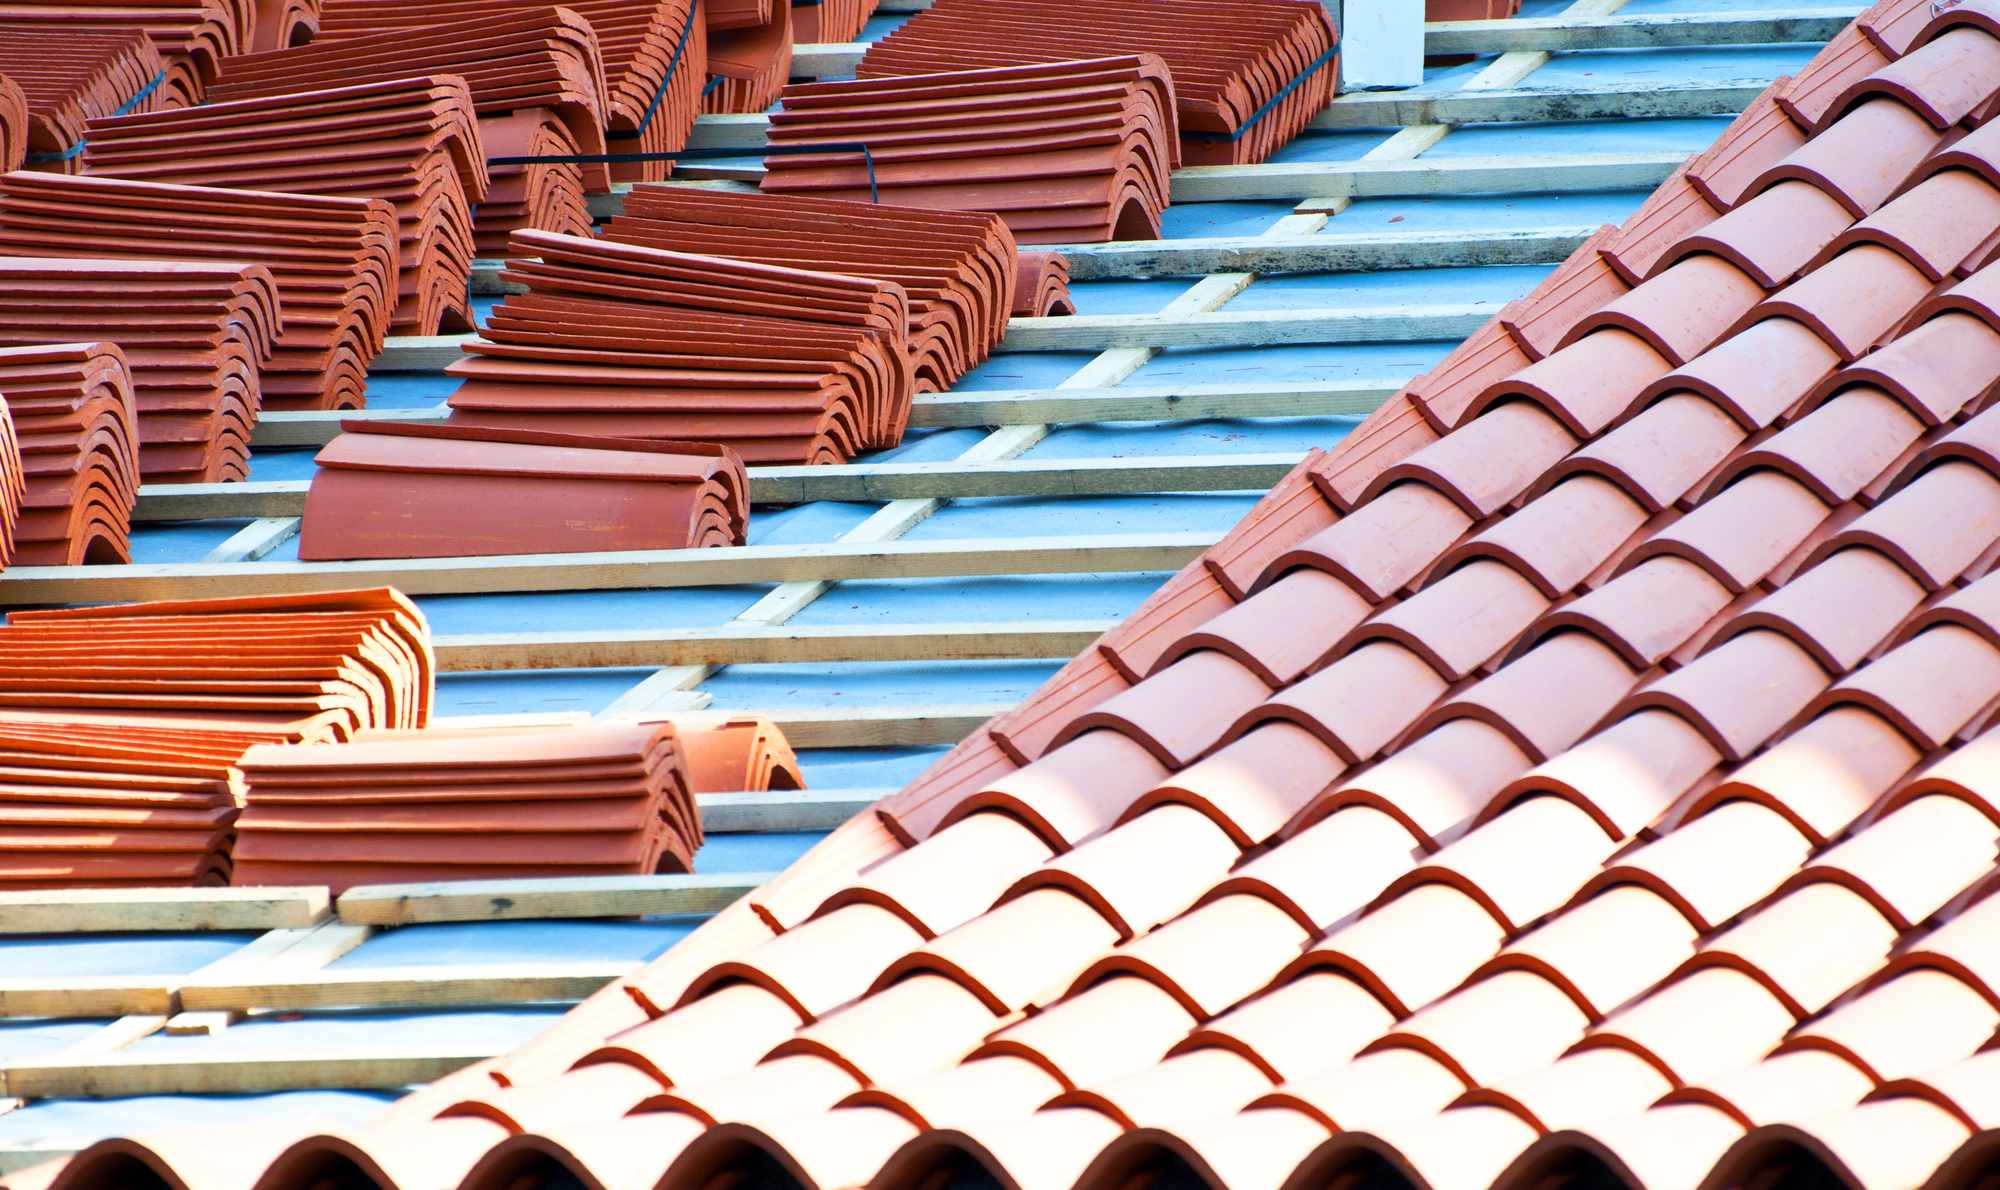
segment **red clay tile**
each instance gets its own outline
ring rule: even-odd
[[[1313,6],[1271,0],[1245,5],[1144,3],[1117,13],[1083,10],[1049,0],[1007,0],[1002,4],[946,0],[872,45],[858,70],[861,77],[923,76],[974,68],[1074,60],[1126,53],[1159,54],[1172,74],[1181,146],[1189,164],[1246,164],[1260,162],[1299,133],[1332,96],[1339,38],[1330,21]]]
[[[1565,427],[1581,439],[1590,439],[1628,409],[1641,391],[1669,371],[1673,365],[1643,339],[1620,329],[1611,328],[1588,334],[1483,391],[1467,410],[1467,417],[1476,416],[1499,402],[1516,398],[1530,400],[1564,422]]]
[[[1805,135],[1777,103],[1777,98],[1790,84],[1790,76],[1781,76],[1749,105],[1735,122],[1686,168],[1686,180],[1718,210],[1728,211],[1741,201],[1753,180],[1764,170],[1799,147],[1805,141]]]
[[[349,421],[340,436],[320,451],[302,522],[299,555],[304,561],[693,548],[744,544],[748,526],[748,481],[740,459],[728,447],[625,439]]]
[[[1565,346],[1601,328],[1618,328],[1639,337],[1673,364],[1684,365],[1708,349],[1728,332],[1731,324],[1763,297],[1763,290],[1756,280],[1720,257],[1702,254],[1677,262],[1573,326],[1565,338]]]

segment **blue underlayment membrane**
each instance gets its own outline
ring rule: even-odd
[[[838,582],[791,621],[803,625],[1120,619],[1167,576],[1156,573]],[[844,708],[1006,703],[1028,693],[1058,666],[1051,661],[730,666],[701,685],[719,708]],[[154,1037],[130,1051],[157,1057],[512,1047],[546,1026],[560,1008],[416,1013],[320,1013],[257,1018],[212,1037]],[[353,1091],[240,1096],[155,1096],[109,1101],[43,1101],[0,1115],[0,1169],[31,1147],[77,1147],[99,1136],[278,1118],[357,1122],[394,1096]],[[528,922],[406,927],[380,933],[334,964],[339,968],[539,961],[644,961],[685,936],[695,918],[631,922]],[[769,588],[766,584],[722,588],[427,597],[420,601],[438,634],[718,626],[752,606]],[[1249,492],[1058,500],[957,500],[916,527],[912,540],[1228,529],[1255,500]],[[1163,351],[1122,381],[1125,387],[1407,379],[1433,365],[1452,344],[1428,342]],[[1059,425],[1024,458],[1067,459],[1288,452],[1335,444],[1358,419],[1318,417]],[[1230,311],[1397,307],[1502,302],[1526,292],[1547,270],[1524,266],[1264,278],[1225,306]],[[1361,199],[1318,233],[1592,227],[1622,220],[1646,198],[1644,189],[1601,193]],[[1726,117],[1461,127],[1424,154],[1425,158],[1699,150],[1727,124]],[[1804,63],[1810,46],[1562,53],[1520,85],[1533,89],[1772,78]],[[249,940],[234,934],[0,939],[0,970],[77,977],[186,973]],[[443,675],[438,703],[445,714],[602,709],[648,674],[635,670]],[[821,789],[893,787],[919,773],[943,747],[804,750],[808,783]],[[1165,213],[1165,239],[1258,235],[1293,209],[1289,202],[1179,204]],[[836,540],[879,506],[830,503],[756,512],[753,543],[798,544]],[[1093,352],[1001,353],[960,382],[958,392],[1054,387],[1091,360]],[[696,860],[701,872],[754,873],[783,867],[817,839],[816,834],[713,835]],[[243,520],[143,526],[134,537],[138,561],[196,561],[243,526]],[[1084,314],[1153,313],[1186,290],[1185,279],[1078,282],[1073,291]],[[0,1061],[42,1058],[90,1036],[103,1022],[0,1021]],[[442,376],[398,374],[370,378],[372,408],[420,408],[438,404],[456,385]],[[1280,161],[1351,161],[1382,142],[1392,130],[1308,134],[1279,154]],[[984,437],[980,430],[920,430],[874,459],[916,462],[950,460]],[[1764,9],[1755,0],[1632,0],[1620,12],[1631,15]],[[311,452],[262,452],[253,460],[253,479],[305,479],[312,473]],[[1463,86],[1490,58],[1432,71],[1427,92]],[[1523,16],[1554,16],[1569,0],[1527,0]],[[862,39],[879,38],[907,17],[875,17]],[[296,557],[295,544],[271,557]]]

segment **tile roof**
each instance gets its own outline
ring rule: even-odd
[[[1991,1172],[2000,1113],[1988,1043],[2000,1018],[2000,898],[1991,897],[2000,811],[1989,764],[2000,679],[2000,412],[1989,405],[2000,368],[2000,209],[1982,115],[2000,86],[2000,5],[1972,0],[1930,22],[1926,3],[1890,0],[1739,121],[1729,135],[1329,452],[1313,452],[1233,533],[1034,695],[771,883],[522,1050],[435,1082],[365,1129],[309,1136],[266,1127],[223,1148],[193,1133],[101,1143],[53,1179],[70,1188],[148,1168],[168,1184],[228,1187],[366,1177],[383,1186],[680,1185],[787,1175],[805,1185],[909,1185],[980,1179],[1027,1188],[1185,1180],[1235,1187],[1320,1185],[1353,1176],[1444,1188],[1587,1177],[1637,1186],[1736,1184],[1828,1171],[1851,1186],[1966,1185]],[[636,272],[682,258],[598,247]]]

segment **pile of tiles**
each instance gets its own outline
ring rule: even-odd
[[[1296,136],[1331,99],[1338,74],[1336,32],[1323,7],[1314,0],[1130,0],[1113,7],[1085,7],[1063,0],[940,0],[868,49],[857,73],[862,80],[1103,57],[1116,54],[1158,55],[1172,75],[1171,99],[1178,102],[1179,155],[1192,165],[1259,163]]]
[[[11,414],[7,409],[4,401],[0,401],[0,569],[15,559],[17,530],[27,498],[26,470],[21,446]]]
[[[793,0],[791,14],[793,39],[796,44],[829,43],[845,43],[855,41],[878,7],[880,0]]]
[[[138,28],[119,28],[70,30],[51,25],[0,23],[0,72],[21,87],[29,114],[29,145],[26,163],[36,169],[64,173],[80,172],[85,124],[92,117],[153,109],[166,68],[151,40]]]
[[[1070,316],[1077,312],[1069,291],[1070,271],[1068,259],[1057,252],[1020,253],[1012,312],[1017,317]]]
[[[859,451],[895,445],[907,425],[914,387],[905,292],[893,283],[539,232],[520,232],[502,278],[528,291],[504,300],[447,373],[464,381],[448,400],[451,424],[726,445],[750,464],[844,462]]]
[[[1152,55],[796,85],[785,88],[782,109],[770,115],[768,139],[773,149],[828,145],[828,152],[770,155],[760,185],[764,191],[883,202],[894,205],[998,213],[1022,243],[1092,242],[1157,238],[1181,144],[1175,133],[1174,86],[1160,57]]]
[[[726,446],[473,428],[460,425],[415,426],[353,421],[319,454],[303,515],[298,556],[306,561],[674,549],[740,545],[746,541],[749,514],[748,481],[742,461]]]
[[[297,93],[170,111],[92,120],[87,129],[86,172],[147,181],[303,194],[386,199],[396,209],[400,237],[398,290],[392,333],[412,336],[471,330],[468,285],[475,249],[470,209],[487,195],[488,178],[471,97],[462,79],[448,75]]]
[[[0,257],[0,347],[39,347],[54,340],[106,340],[116,343],[128,362],[137,415],[140,469],[147,482],[219,482],[247,476],[250,434],[260,411],[259,373],[267,365],[282,329],[280,300],[272,276],[261,266],[202,262]]]
[[[229,882],[233,825],[242,805],[241,781],[233,766],[245,749],[273,738],[269,733],[161,729],[134,722],[87,723],[0,713],[0,891],[54,888],[224,885]]]
[[[716,194],[689,189],[635,189],[603,231],[609,240],[678,252],[697,253],[873,279],[901,286],[909,300],[908,338],[918,392],[943,391],[986,358],[1006,333],[1009,307],[1017,304],[1014,238],[1000,219],[990,214],[913,211],[890,206],[787,195]]]
[[[145,33],[165,61],[153,105],[161,109],[188,107],[200,102],[206,85],[214,79],[222,59],[250,50],[260,0],[162,0],[140,4],[125,0],[0,0],[0,24],[37,24],[59,34],[128,33],[135,30]]]
[[[0,348],[0,387],[17,441],[25,485],[18,519],[14,524],[11,562],[29,565],[69,565],[130,562],[130,520],[138,495],[140,440],[131,377],[124,354],[115,344],[95,342],[49,346]]]
[[[794,751],[780,729],[767,717],[749,714],[710,721],[694,717],[677,717],[674,721],[687,764],[689,787],[696,793],[752,792],[805,789],[805,781]]]
[[[702,111],[715,113],[762,113],[777,99],[789,76],[794,38],[792,8],[788,0],[711,0],[702,6],[708,32],[708,71],[711,79],[703,93]]]
[[[701,105],[701,89],[709,71],[706,23],[695,14],[693,0],[572,0],[560,6],[584,18],[595,32],[603,60],[611,151],[620,154],[661,154],[684,149]],[[371,36],[390,30],[405,31],[548,8],[543,0],[326,0],[319,42]],[[612,164],[612,177],[619,182],[657,181],[669,176],[670,162],[660,160]]]
[[[1931,22],[1929,0],[1881,4],[1689,169],[1728,209],[1690,207],[1686,174],[1327,452],[1314,452],[1229,534],[1045,686],[775,880],[520,1052],[451,1077],[343,1140],[301,1138],[282,1161],[295,1172],[356,1152],[410,1183],[504,1186],[529,1176],[631,1186],[753,1184],[780,1168],[802,1185],[1550,1187],[1985,1186],[2000,1166],[1999,1080],[2000,613],[2000,122],[1979,119],[2000,92],[2000,2],[1969,0]],[[168,1137],[150,1156],[193,1181],[214,1141]],[[66,1186],[130,1166],[130,1141],[73,1164]]]
[[[344,739],[364,730],[419,727],[429,721],[433,678],[428,632],[420,612],[394,591],[380,589],[311,595],[166,602],[12,614],[0,635],[0,888],[228,883],[235,817],[243,805],[243,784],[234,764],[252,746]]]
[[[629,875],[692,871],[692,856],[703,837],[678,739],[670,724],[595,724],[533,731],[519,729],[372,733],[343,744],[255,747],[241,758],[248,806],[237,823],[234,882],[240,885],[327,885],[337,893],[358,884],[528,877]]]
[[[393,30],[227,60],[208,97],[213,102],[267,98],[300,91],[330,90],[390,77],[455,75],[464,78],[479,119],[480,140],[489,163],[524,157],[602,157],[607,153],[604,69],[595,33],[585,19],[563,8],[497,12],[413,29]],[[474,217],[480,252],[504,253],[507,233],[523,227],[585,235],[591,226],[584,193],[609,191],[609,168],[602,163],[540,162],[489,164],[490,186]]]
[[[364,403],[367,367],[384,347],[397,302],[398,231],[395,210],[384,201],[140,182],[93,176],[71,177],[20,173],[0,177],[0,253],[45,253],[107,258],[253,260],[270,269],[282,309],[284,327],[261,371],[262,407],[281,410],[357,408]]]

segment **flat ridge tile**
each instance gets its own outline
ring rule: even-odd
[[[1790,76],[1782,76],[1756,98],[1718,138],[1713,145],[1691,162],[1686,171],[1687,181],[1718,210],[1729,211],[1739,203],[1752,182],[1768,168],[1804,143],[1806,136],[1776,101],[1791,82]]]
[[[1842,91],[1853,82],[1889,63],[1890,58],[1854,25],[1849,25],[1838,34],[1804,67],[1797,72],[1790,87],[1777,97],[1779,104],[1800,125],[1809,130],[1818,129]]]
[[[1378,411],[1383,429],[1356,443],[1352,452],[1337,449],[1311,469],[1314,481],[1338,509],[1350,512],[1366,495],[1382,472],[1439,438],[1442,432],[1417,413],[1417,404],[1405,395]],[[1343,441],[1344,446],[1376,421],[1374,417]]]
[[[1692,160],[1679,166],[1624,223],[1615,239],[1603,250],[1609,262],[1629,281],[1636,285],[1650,276],[1654,264],[1671,245],[1716,219],[1721,212],[1689,179]]]
[[[1533,360],[1548,356],[1575,322],[1631,288],[1600,252],[1614,237],[1616,229],[1607,224],[1592,235],[1530,293],[1505,307],[1497,317],[1502,327]]]
[[[1428,373],[1411,382],[1409,390],[1416,407],[1438,434],[1446,433],[1463,422],[1467,408],[1483,390],[1492,383],[1528,365],[1533,359],[1497,316],[1469,336]]]
[[[982,727],[963,740],[897,793],[877,804],[875,813],[908,845],[930,834],[955,807],[960,796],[978,791],[978,787],[1021,766],[994,741],[989,727]]]
[[[1324,461],[1325,453],[1315,449],[1263,497],[1238,525],[1204,555],[1203,564],[1231,597],[1239,601],[1246,597],[1273,559],[1337,522],[1340,516],[1312,478],[1313,468]]]
[[[1161,656],[1186,634],[1233,608],[1237,599],[1212,568],[1191,566],[1177,573],[1150,596],[1121,623],[1101,637],[1095,646],[1128,682],[1136,683],[1162,665]],[[1317,500],[1319,494],[1310,491],[1310,499]]]
[[[1023,703],[987,725],[995,744],[1018,764],[1025,765],[1047,753],[1067,726],[1081,715],[1132,688],[1133,682],[1099,649],[1087,650],[1068,663]]]

